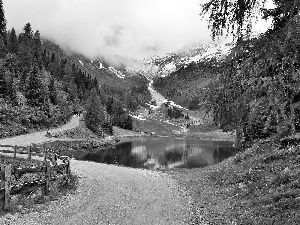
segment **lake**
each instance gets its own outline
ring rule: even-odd
[[[175,167],[188,168],[203,167],[215,164],[237,153],[237,150],[232,146],[234,142],[224,141],[210,141],[195,139],[165,138],[157,138],[146,137],[142,138],[123,138],[113,149],[102,150],[88,153],[83,151],[76,153],[73,155],[76,159],[92,161],[102,163],[123,165],[125,166],[137,168],[143,168],[155,170],[156,169],[169,169]]]

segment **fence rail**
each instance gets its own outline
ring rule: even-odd
[[[1,180],[0,187],[0,206],[5,210],[8,206],[12,195],[14,195],[26,192],[30,192],[40,187],[44,187],[44,191],[45,195],[49,195],[49,191],[50,181],[54,181],[62,177],[68,176],[70,173],[70,161],[67,156],[63,156],[59,157],[54,153],[49,154],[47,150],[44,150],[43,157],[44,155],[44,162],[42,166],[36,167],[19,168],[15,168],[10,164],[0,164],[0,176]],[[16,185],[11,185],[12,176],[19,180],[23,175],[29,173],[44,173],[44,179],[41,179]],[[7,145],[0,145],[1,148],[13,148],[13,150],[0,150],[0,151],[9,152],[13,153],[15,159],[16,158],[16,154],[21,152],[24,153],[24,151],[19,150],[25,148],[28,155],[27,159],[31,160],[32,151],[32,147],[15,146]],[[58,165],[58,159],[61,159],[62,163]]]

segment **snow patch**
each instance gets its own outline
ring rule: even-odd
[[[167,64],[166,63],[165,68],[166,72],[169,74],[172,72],[176,71],[176,66],[174,62],[172,62]]]
[[[159,106],[161,105],[153,105],[148,103],[144,103],[147,105],[153,110],[155,110],[161,107]]]
[[[170,104],[171,105],[178,108],[186,110],[189,110],[177,104],[172,101],[168,101]]]
[[[229,46],[226,45],[222,46],[218,46],[214,48],[208,49],[205,53],[196,55],[187,59],[185,62],[185,64],[189,64],[193,62],[198,62],[201,60],[215,58],[218,60],[219,60],[223,58],[231,52],[232,46]]]
[[[124,77],[126,76],[119,71],[112,67],[108,67],[108,69],[112,71],[116,76],[122,79],[126,78]]]
[[[130,113],[130,116],[136,119],[142,121],[144,121],[147,120],[140,115],[131,115]]]
[[[100,61],[99,64],[99,68],[96,64],[95,67],[98,69],[102,69],[103,67],[103,65]]]

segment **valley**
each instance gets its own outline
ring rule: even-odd
[[[166,2],[136,1],[133,5],[126,1],[108,4],[104,1],[72,2],[62,0],[48,5],[44,2],[35,0],[24,3],[7,0],[0,0],[0,202],[0,224],[192,224],[233,224],[238,225],[251,224],[299,224],[300,216],[300,0],[261,1],[229,0],[210,0],[196,9],[195,2],[179,0]],[[200,24],[194,26],[192,13],[201,15]],[[21,29],[20,24],[32,15],[33,23],[27,22]],[[5,6],[13,5],[7,21]],[[32,13],[29,4],[35,4],[38,9]],[[61,159],[66,165],[56,165]]]

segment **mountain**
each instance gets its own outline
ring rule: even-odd
[[[214,76],[214,68],[218,61],[222,60],[230,51],[233,46],[231,43],[221,44],[215,42],[206,44],[192,44],[176,51],[162,56],[154,56],[140,60],[116,56],[117,63],[112,64],[103,58],[99,57],[93,60],[87,58],[82,55],[68,51],[62,52],[63,57],[67,57],[81,70],[98,80],[99,85],[105,85],[115,90],[119,97],[128,90],[136,86],[141,86],[145,87],[149,81],[154,80],[153,86],[165,97],[180,105],[194,109],[198,108],[203,98],[203,94],[205,87]],[[45,42],[44,46],[48,45],[48,49],[55,49],[56,52],[61,50],[50,42]],[[145,89],[144,92],[147,96],[143,99],[150,99],[149,95]]]
[[[145,58],[143,61],[144,65],[143,69],[143,73],[151,77],[163,77],[168,75],[180,69],[188,67],[191,63],[197,63],[208,60],[212,59],[221,60],[228,54],[233,46],[233,44],[229,43],[223,44],[219,44],[214,42],[212,43],[204,44],[200,44],[200,43],[187,46],[174,52],[170,53],[163,56],[154,56],[149,58]]]
[[[117,64],[112,65],[108,63],[102,58],[98,58],[93,61],[87,59],[80,55],[72,55],[74,62],[84,70],[92,74],[93,77],[97,77],[100,83],[105,83],[117,87],[123,86],[132,87],[132,79],[140,79],[143,77],[150,81],[154,80],[153,86],[165,97],[180,105],[194,109],[199,108],[203,98],[203,94],[206,86],[215,76],[216,65],[228,55],[233,47],[233,43],[227,43],[221,44],[214,42],[205,44],[198,43],[190,45],[171,53],[161,56],[154,56],[141,60],[126,58],[120,56],[116,56]]]
[[[154,81],[153,85],[155,89],[167,98],[184,107],[191,109],[199,109],[204,100],[205,90],[210,81],[216,77],[219,62],[223,60],[230,52],[233,47],[233,44],[229,43],[224,44],[211,43],[207,44],[196,44],[185,47],[173,53],[166,54],[165,56],[156,56],[144,60],[145,65],[144,68],[143,73],[152,78]]]

